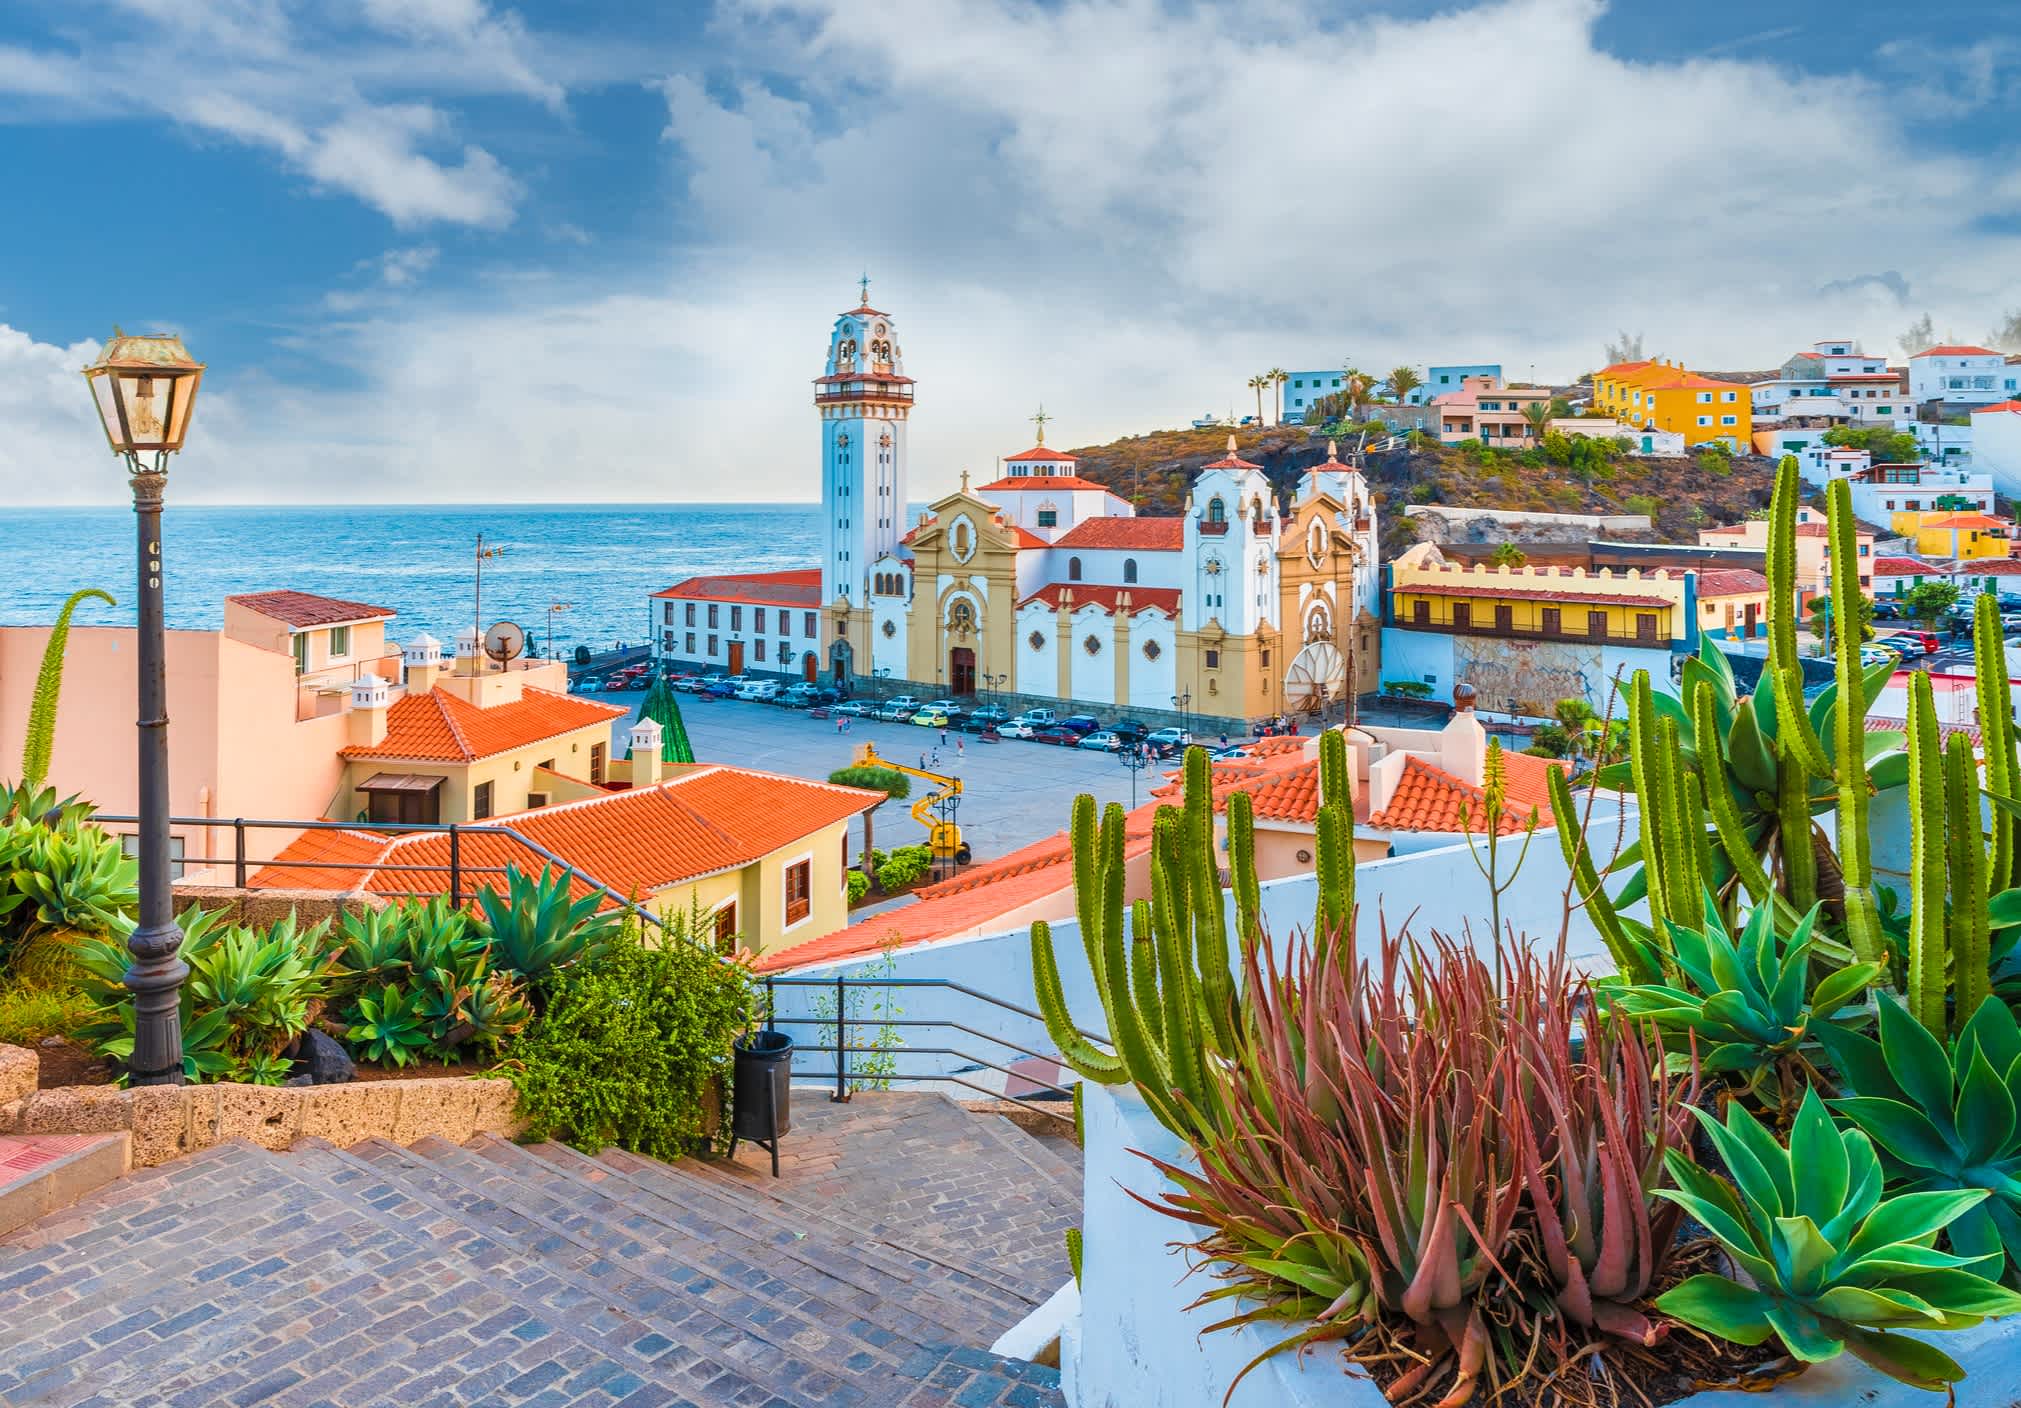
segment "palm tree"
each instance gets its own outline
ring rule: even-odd
[[[1246,384],[1256,394],[1257,412],[1257,419],[1260,425],[1263,420],[1262,391],[1265,386],[1269,384],[1269,377],[1263,373],[1251,377]]]
[[[1366,420],[1366,409],[1372,400],[1373,378],[1350,365],[1343,369],[1345,394],[1352,418],[1358,423]]]
[[[1283,415],[1282,388],[1289,379],[1289,374],[1281,368],[1273,368],[1266,375],[1275,390],[1275,410],[1274,423],[1282,425]]]
[[[1523,407],[1521,414],[1532,434],[1533,442],[1541,444],[1554,409],[1549,402],[1533,402]]]
[[[1423,379],[1411,366],[1401,365],[1392,369],[1388,378],[1391,395],[1398,404],[1404,404],[1409,395],[1424,384]]]

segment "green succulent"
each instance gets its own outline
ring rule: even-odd
[[[1954,1038],[1940,1043],[1895,997],[1883,995],[1878,1002],[1878,1040],[1850,1030],[1825,1030],[1819,1035],[1842,1077],[1847,1096],[1828,1103],[1874,1140],[1891,1180],[1915,1190],[1982,1190],[1989,1196],[1949,1225],[1946,1235],[1951,1250],[1968,1260],[1968,1269],[1987,1277],[2021,1278],[2021,1039],[2021,1025],[2000,998],[1988,996]]]
[[[32,922],[46,929],[85,933],[115,934],[130,931],[137,902],[138,864],[124,853],[119,839],[93,826],[51,828],[34,822],[16,822],[8,851],[12,867],[8,882],[32,910]]]
[[[1885,972],[1883,963],[1852,964],[1815,978],[1812,960],[1820,906],[1813,906],[1786,938],[1776,932],[1774,905],[1756,904],[1738,938],[1729,937],[1715,903],[1708,899],[1703,930],[1668,923],[1668,955],[1638,937],[1629,940],[1644,949],[1647,965],[1660,968],[1666,955],[1679,975],[1678,983],[1635,983],[1600,988],[1601,999],[1632,1016],[1652,1021],[1664,1034],[1673,1069],[1688,1069],[1695,1054],[1701,1072],[1731,1078],[1759,1097],[1768,1081],[1779,1078],[1784,1093],[1817,1074],[1800,1050],[1832,1016]]]
[[[396,984],[389,984],[359,996],[355,1005],[355,1019],[346,1032],[346,1039],[358,1045],[360,1054],[365,1060],[403,1066],[418,1058],[415,1054],[430,1043],[428,1023],[415,997],[406,993]]]
[[[1988,1197],[1983,1188],[1919,1191],[1883,1198],[1884,1174],[1872,1142],[1864,1130],[1839,1131],[1814,1089],[1798,1111],[1787,1148],[1735,1101],[1729,1104],[1724,1125],[1703,1110],[1694,1111],[1730,1174],[1730,1180],[1700,1169],[1680,1150],[1665,1155],[1676,1188],[1655,1189],[1704,1225],[1749,1283],[1710,1273],[1692,1277],[1656,1298],[1656,1308],[1700,1330],[1741,1344],[1759,1344],[1773,1335],[1799,1360],[1819,1363],[1846,1351],[1906,1384],[1941,1391],[1965,1376],[1948,1354],[1898,1330],[1945,1331],[1970,1328],[1986,1318],[2021,1312],[2021,1295],[1967,1269],[1971,1259],[1935,1250],[1937,1235]]]
[[[545,869],[538,877],[529,877],[516,868],[507,867],[505,895],[488,886],[478,894],[479,926],[490,943],[493,963],[537,988],[546,983],[556,969],[602,952],[623,929],[620,915],[598,913],[602,895],[590,894],[577,901],[571,899],[567,873]]]

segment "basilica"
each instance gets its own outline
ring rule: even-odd
[[[1226,456],[1200,468],[1182,514],[1149,517],[1104,485],[1080,476],[1077,458],[1045,445],[1043,412],[1033,447],[1003,459],[997,479],[962,485],[911,518],[908,510],[906,436],[916,394],[891,316],[862,302],[835,319],[814,398],[820,424],[824,547],[818,567],[691,578],[654,594],[655,654],[671,667],[788,677],[852,688],[866,678],[933,699],[984,694],[1011,704],[1058,702],[1240,727],[1281,714],[1315,713],[1375,684],[1377,625],[1376,513],[1362,474],[1335,456],[1303,473],[1289,503],[1280,502],[1262,468],[1239,457],[1232,435]]]

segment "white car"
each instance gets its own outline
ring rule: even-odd
[[[1190,732],[1176,727],[1169,727],[1156,730],[1148,734],[1145,741],[1158,748],[1189,746],[1192,741]]]
[[[780,687],[775,681],[748,681],[737,688],[734,697],[740,700],[753,701],[768,701],[778,694]]]
[[[1020,720],[1012,720],[998,726],[996,732],[1000,737],[1016,739],[1029,739],[1034,736],[1037,726]]]

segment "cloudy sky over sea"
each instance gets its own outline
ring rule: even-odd
[[[1404,4],[1123,0],[726,0],[717,3],[227,0],[9,0],[0,24],[0,503],[109,503],[123,494],[76,373],[112,328],[179,330],[211,369],[175,495],[214,502],[800,500],[815,497],[811,395],[830,317],[851,304],[864,269],[921,386],[913,433],[913,495],[924,499],[1030,441],[1024,417],[1044,401],[1057,443],[1084,444],[1244,405],[1246,377],[1262,368],[1501,360],[1515,377],[1569,378],[1596,365],[1609,336],[1639,331],[1649,352],[1720,368],[1768,366],[1817,337],[1854,335],[1882,351],[1926,311],[1939,333],[1980,340],[2021,302],[2021,170],[2010,154],[2021,107],[2021,47],[2006,0],[1965,0],[1908,10],[1861,0]]]

